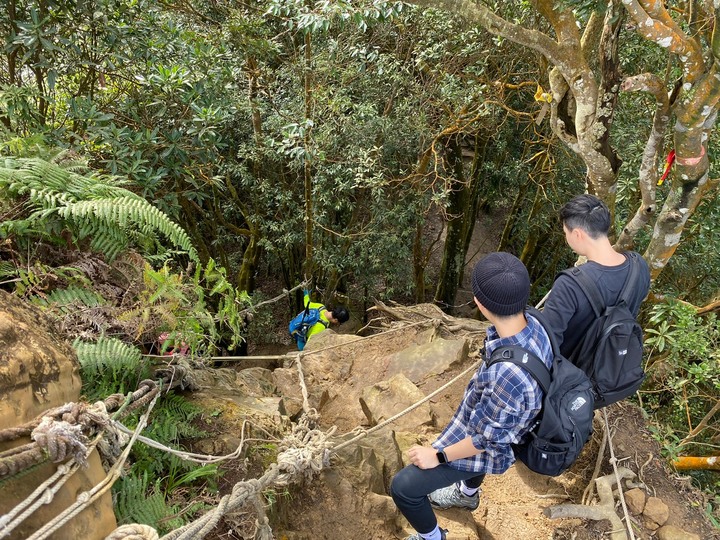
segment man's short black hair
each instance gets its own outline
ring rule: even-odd
[[[560,217],[562,222],[568,229],[572,230],[578,228],[583,229],[591,238],[596,239],[602,236],[608,236],[610,228],[610,213],[606,204],[596,196],[588,194],[584,194],[575,197],[564,205],[560,211]]]
[[[333,316],[339,323],[343,323],[349,320],[349,311],[345,306],[339,305],[334,307],[330,311],[332,312]]]

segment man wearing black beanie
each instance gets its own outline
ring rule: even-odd
[[[406,540],[445,540],[447,531],[440,529],[432,508],[464,507],[474,510],[479,506],[480,485],[486,474],[502,474],[516,461],[510,445],[518,442],[531,427],[542,406],[542,391],[532,376],[519,366],[506,362],[498,362],[488,367],[483,363],[467,386],[463,399],[451,421],[431,447],[415,446],[408,450],[409,464],[393,478],[390,492],[398,508],[417,532]],[[488,359],[497,347],[515,345],[530,351],[550,367],[553,359],[551,345],[546,332],[536,319],[524,313],[530,290],[530,282],[527,270],[521,261],[509,253],[491,253],[477,263],[473,270],[472,283],[475,302],[481,312],[493,325],[488,328],[484,354]]]

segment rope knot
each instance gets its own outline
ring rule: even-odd
[[[158,540],[159,536],[156,530],[150,526],[141,524],[127,524],[119,527],[104,539],[107,540]]]
[[[83,433],[81,425],[73,425],[65,421],[58,421],[45,415],[40,423],[31,433],[31,437],[40,447],[46,451],[50,459],[55,463],[63,461],[72,456],[78,464],[87,467],[86,459],[88,439]]]

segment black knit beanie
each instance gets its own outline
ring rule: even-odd
[[[522,312],[526,306],[529,297],[530,285],[529,275],[525,266],[518,258],[511,254],[503,252],[496,252],[488,255],[482,259],[475,265],[472,276],[472,282],[473,294],[484,307],[494,314],[500,316],[508,316]]]

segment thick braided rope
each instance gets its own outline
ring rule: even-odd
[[[161,540],[199,540],[213,530],[223,515],[239,508],[248,501],[258,496],[268,487],[272,485],[283,486],[289,484],[296,476],[303,475],[310,478],[329,464],[329,447],[328,436],[332,434],[333,430],[326,433],[316,429],[310,429],[304,416],[299,423],[294,426],[292,432],[283,439],[279,446],[286,449],[280,452],[276,463],[271,465],[262,477],[237,483],[230,494],[224,496],[216,507],[195,521],[190,523],[163,536]]]
[[[127,524],[119,527],[104,539],[107,540],[158,540],[159,536],[155,529],[150,526],[142,524]]]
[[[32,492],[28,497],[9,512],[0,518],[0,538],[5,537],[14,529],[37,510],[41,506],[45,504],[49,504],[60,489],[73,474],[79,469],[80,465],[72,459],[66,463],[59,465],[55,473]],[[86,459],[101,439],[103,435],[99,433],[88,447]]]
[[[155,396],[149,405],[147,410],[140,418],[135,431],[124,451],[103,480],[98,484],[88,491],[80,493],[73,504],[37,531],[30,537],[26,540],[43,540],[47,538],[56,531],[109,490],[115,481],[121,476],[122,468],[138,436],[147,424],[150,413],[160,394],[155,392]]]
[[[9,534],[38,508],[43,505],[48,504],[53,500],[55,494],[76,471],[79,467],[72,459],[65,464],[61,464],[50,478],[33,491],[34,492],[8,513],[0,517],[0,538],[4,538]]]
[[[223,515],[242,506],[251,498],[256,507],[260,521],[257,538],[264,540],[272,540],[272,532],[265,514],[260,495],[265,488],[273,484],[286,485],[296,476],[303,474],[310,477],[329,465],[330,449],[332,445],[328,443],[328,437],[335,433],[335,426],[326,433],[308,427],[317,420],[318,413],[309,406],[309,398],[302,368],[302,359],[306,356],[345,346],[365,338],[360,338],[349,342],[333,345],[298,355],[297,364],[300,385],[303,397],[303,408],[305,415],[293,429],[292,436],[284,438],[280,446],[288,449],[279,454],[277,463],[272,465],[259,479],[253,479],[237,483],[230,494],[224,496],[215,508],[196,520],[163,536],[160,540],[199,540],[213,530]],[[343,447],[387,425],[398,418],[410,412],[448,387],[477,366],[478,362],[451,381],[431,394],[421,401],[369,431],[340,446]],[[432,324],[430,319],[413,323],[389,330],[375,335],[382,335],[414,326]],[[111,534],[105,540],[114,540]]]
[[[86,434],[92,434],[107,429],[110,422],[108,411],[119,408],[118,413],[126,412],[145,405],[159,393],[159,388],[156,382],[151,380],[143,380],[136,391],[127,397],[117,394],[110,395],[105,401],[100,401],[92,405],[84,403],[68,403],[47,411],[32,421],[21,426],[0,431],[0,442],[14,440],[22,436],[30,435],[34,442],[7,450],[0,454],[0,479],[13,476],[48,459],[56,463],[64,461],[71,456],[80,464],[84,466],[88,438]],[[122,398],[122,405],[127,407],[125,412],[121,404],[120,395]]]
[[[0,478],[14,476],[20,472],[40,463],[46,459],[44,451],[35,443],[30,443],[13,450],[19,450],[7,455],[0,456]]]

